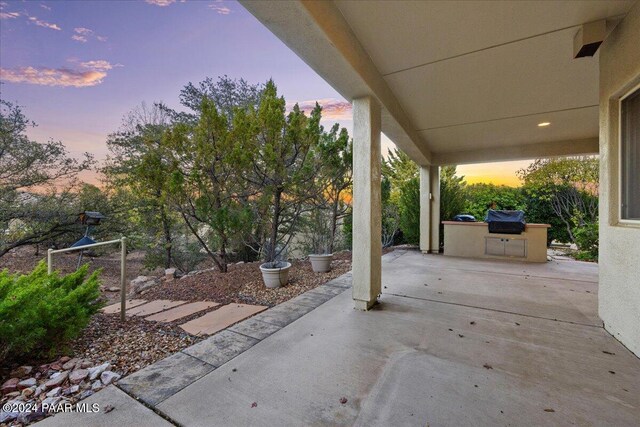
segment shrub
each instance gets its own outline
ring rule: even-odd
[[[527,222],[535,222],[529,219],[530,214],[528,206],[525,208],[525,200],[523,196],[523,192],[521,188],[515,188],[503,185],[497,185],[485,183],[477,183],[465,187],[464,194],[464,212],[457,213],[465,213],[473,215],[478,221],[482,221],[486,216],[488,208],[492,203],[496,203],[496,209],[505,210],[511,210],[526,209]],[[548,209],[552,210],[550,204]]]
[[[352,209],[349,209],[348,213],[344,218],[343,227],[344,244],[345,248],[350,250],[352,247],[352,238],[353,224]]]
[[[171,246],[171,264],[183,272],[187,273],[196,269],[200,263],[204,261],[207,257],[203,250],[201,245],[196,241],[189,239],[188,236],[175,236]],[[158,242],[147,247],[144,260],[144,265],[147,270],[151,271],[159,267],[164,268],[167,257],[166,252],[166,245],[162,242]]]
[[[525,196],[525,206],[524,208],[526,221],[529,223],[543,223],[552,225],[547,234],[547,245],[549,246],[553,240],[560,242],[565,243],[571,242],[571,238],[568,232],[566,225],[558,215],[554,212],[552,204],[547,197],[543,196],[530,189],[523,189]]]
[[[399,203],[400,223],[399,225],[404,237],[405,241],[410,244],[419,244],[420,234],[420,182],[418,177],[410,179],[402,184],[400,190]]]
[[[587,223],[575,229],[574,235],[579,251],[576,255],[576,259],[591,261],[597,261],[599,248],[599,244],[598,221],[591,223]]]
[[[68,340],[75,338],[87,324],[91,316],[100,308],[98,270],[88,276],[88,265],[83,266],[77,271],[66,276],[61,276],[57,273],[47,274],[47,265],[41,261],[32,272],[26,275],[11,274],[6,270],[0,272],[0,363],[6,360],[14,360],[25,356],[34,357],[55,355]]]

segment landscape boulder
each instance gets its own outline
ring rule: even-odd
[[[2,393],[2,394],[6,394],[17,391],[18,386],[19,381],[20,383],[20,378],[11,378],[4,383],[0,389]]]
[[[35,378],[28,378],[18,383],[17,388],[21,390],[32,387],[37,385],[37,382]]]
[[[112,365],[108,362],[104,363],[104,364],[91,368],[88,369],[89,375],[89,379],[92,381],[99,377],[103,372],[110,369]]]
[[[112,371],[106,371],[101,374],[100,380],[105,386],[110,384],[114,381],[117,381],[122,376]]]
[[[66,380],[70,372],[66,371],[62,371],[64,372],[54,373],[51,377],[45,384],[46,389],[50,389],[58,387]]]
[[[74,385],[72,386],[67,388],[62,391],[62,395],[65,396],[67,396],[72,395],[76,393],[80,390],[80,386],[78,385]]]
[[[33,368],[34,367],[28,366],[19,366],[21,367],[15,369],[10,373],[10,377],[15,377],[20,378],[24,377],[28,375],[32,372]]]
[[[78,369],[73,371],[72,371],[70,375],[69,376],[70,382],[73,384],[78,384],[84,380],[89,375],[89,371],[86,369]]]
[[[62,366],[63,369],[66,370],[71,370],[75,367],[79,360],[76,357],[65,362]]]
[[[60,395],[62,391],[62,387],[56,387],[46,393],[46,397],[55,397]]]
[[[143,291],[156,285],[157,283],[156,279],[152,277],[144,276],[138,276],[130,282],[130,289],[133,294],[137,294]]]
[[[17,412],[6,412],[2,411],[1,413],[0,411],[0,424],[8,423],[16,419],[20,413],[16,411]]]

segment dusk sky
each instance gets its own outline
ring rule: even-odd
[[[0,95],[2,99],[19,104],[28,118],[39,125],[28,132],[30,137],[41,142],[51,139],[62,141],[71,153],[92,152],[99,161],[106,156],[106,136],[119,128],[123,115],[143,102],[161,101],[174,108],[179,108],[178,97],[181,88],[189,82],[196,83],[206,78],[226,75],[259,84],[272,77],[289,104],[297,102],[310,107],[316,100],[324,106],[324,125],[329,126],[337,120],[351,132],[352,124],[350,106],[338,93],[237,3],[230,1],[179,0],[75,1],[4,1],[0,3]],[[507,162],[496,164],[461,166],[457,170],[471,183],[480,181],[518,185],[514,172],[530,162]],[[393,144],[383,135],[383,153]]]

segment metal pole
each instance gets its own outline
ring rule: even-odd
[[[52,266],[53,260],[53,249],[49,248],[47,252],[47,261],[48,269],[47,267],[48,274],[51,274],[53,270],[53,264]]]
[[[121,289],[121,311],[120,318],[121,322],[125,322],[126,298],[126,238],[122,236],[121,240],[121,275],[120,279]]]
[[[82,262],[83,256],[83,252],[84,252],[83,250],[81,251],[80,252],[79,260],[78,261],[76,270],[78,270],[80,267]]]

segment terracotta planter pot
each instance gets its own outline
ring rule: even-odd
[[[277,268],[267,268],[264,263],[260,267],[265,285],[268,288],[277,288],[286,285],[288,282],[288,278],[289,270],[291,267],[291,263],[285,261],[283,267]]]
[[[331,262],[333,258],[333,254],[310,254],[309,257],[310,263],[311,261],[313,271],[321,273],[327,272],[331,270]]]

